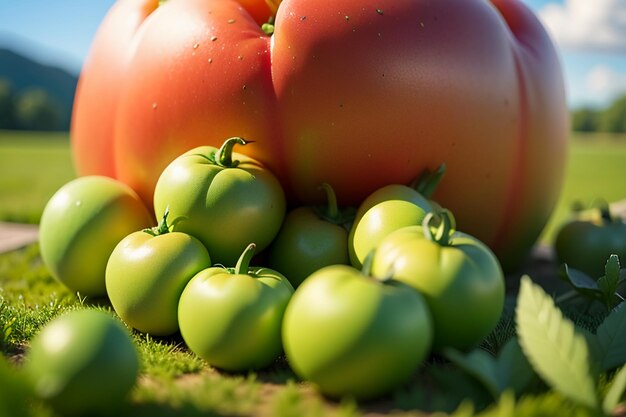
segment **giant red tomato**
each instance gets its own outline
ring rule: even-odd
[[[561,184],[568,126],[562,75],[556,51],[539,20],[518,0],[285,0],[277,7],[274,35],[265,35],[260,26],[274,13],[264,0],[118,0],[101,26],[80,78],[75,104],[72,131],[73,147],[78,174],[107,174],[133,186],[148,204],[160,172],[173,158],[198,145],[218,146],[226,137],[239,136],[257,142],[244,151],[273,170],[295,203],[311,203],[320,198],[316,187],[323,182],[331,183],[344,204],[356,205],[375,189],[391,183],[407,183],[425,169],[444,163],[449,169],[433,198],[456,213],[459,227],[488,244],[506,265],[518,262],[542,229],[552,209]]]

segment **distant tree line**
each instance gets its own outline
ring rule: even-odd
[[[34,88],[28,89],[17,93],[8,80],[0,78],[0,129],[37,130],[45,130],[49,131],[62,130],[69,130],[69,125],[60,104],[46,91],[40,88]]]
[[[582,108],[572,111],[571,116],[572,130],[579,132],[594,132],[617,133],[626,133],[626,95],[624,95],[614,101],[607,107],[603,109]]]

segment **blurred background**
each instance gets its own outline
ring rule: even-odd
[[[97,28],[114,0],[0,0],[0,220],[37,223],[45,202],[60,185],[74,177],[69,150],[69,127],[72,102],[79,73]],[[558,47],[565,77],[572,127],[570,158],[565,186],[559,204],[543,238],[547,240],[554,226],[567,216],[571,205],[578,200],[586,206],[599,197],[615,203],[626,198],[626,0],[522,0],[539,16]]]

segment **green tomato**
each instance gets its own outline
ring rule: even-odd
[[[335,194],[330,185],[324,183],[322,187],[327,193],[328,207],[300,207],[293,210],[288,214],[278,235],[272,244],[269,251],[269,263],[270,267],[279,271],[287,277],[294,287],[298,287],[304,279],[317,270],[325,266],[336,264],[349,264],[348,245],[348,231],[345,225],[350,223],[354,215],[353,210],[349,208],[342,210],[338,208]]]
[[[23,374],[18,372],[13,366],[6,361],[4,356],[0,355],[0,390],[0,416],[30,416],[28,404],[31,403],[32,391]]]
[[[561,226],[557,233],[555,241],[555,252],[559,262],[584,272],[594,278],[598,278],[604,275],[606,262],[611,254],[616,254],[622,262],[626,259],[626,224],[621,219],[612,217],[608,205],[600,206],[600,216],[583,218],[582,216],[568,221]]]
[[[189,349],[207,361],[210,365],[229,371],[240,371],[258,369],[268,366],[282,353],[281,328],[284,311],[294,290],[288,280],[278,272],[265,268],[250,268],[249,263],[254,253],[255,245],[251,243],[242,254],[235,268],[214,267],[205,269],[194,276],[184,290],[180,298],[178,314],[181,334]]]
[[[409,186],[398,184],[391,184],[377,190],[367,197],[360,205],[356,213],[348,238],[348,245],[350,262],[356,268],[361,268],[365,258],[387,234],[402,227],[421,224],[426,214],[440,206],[429,199],[435,191],[445,172],[446,168],[445,164],[441,164],[435,171],[426,170]]]
[[[119,321],[106,312],[95,310],[76,310],[58,317],[46,325],[33,339],[25,360],[24,369],[38,396],[47,402],[62,415],[91,415],[104,414],[108,415],[126,399],[138,376],[139,362],[135,346],[128,332]]]
[[[285,197],[280,184],[273,174],[254,159],[231,151],[235,144],[246,145],[246,141],[240,138],[231,138],[225,142],[219,150],[213,147],[204,146],[193,149],[178,157],[163,171],[156,185],[154,195],[154,207],[158,218],[169,208],[172,218],[177,219],[176,230],[190,234],[198,238],[207,248],[215,263],[226,265],[233,265],[249,242],[255,242],[259,251],[267,247],[278,233],[285,215]]]
[[[429,203],[425,200],[419,205],[415,203],[399,199],[393,199],[378,203],[368,210],[364,214],[359,220],[355,222],[351,230],[349,244],[352,265],[358,268],[362,265],[366,256],[380,244],[381,240],[394,231],[407,226],[420,225],[428,212],[431,210]]]
[[[362,272],[350,266],[334,265],[320,269],[307,278],[295,292],[286,310],[283,325],[283,343],[288,362],[299,376],[314,383],[323,394],[335,397],[352,396],[358,399],[371,399],[388,393],[402,385],[413,375],[429,353],[432,339],[432,324],[427,306],[422,296],[412,288],[398,281],[390,280],[385,283],[369,277],[366,265]]]
[[[40,222],[39,234],[40,250],[43,261],[54,277],[70,289],[87,296],[106,296],[105,279],[105,270],[109,256],[119,241],[133,231],[149,226],[152,222],[151,216],[138,196],[130,187],[116,180],[101,176],[85,176],[71,181],[59,189],[48,202],[43,212]]]
[[[170,335],[178,331],[178,301],[186,285],[195,274],[211,265],[211,259],[206,249],[198,239],[185,233],[168,231],[167,210],[158,228],[149,229],[132,233],[119,242],[113,251],[106,268],[106,288],[111,303],[117,314],[130,326],[142,332],[160,336]]]
[[[503,310],[505,294],[504,276],[498,260],[488,247],[470,235],[454,231],[453,220],[447,212],[442,212],[440,225],[435,234],[430,226],[435,216],[429,213],[422,226],[410,226],[395,231],[382,240],[373,257],[372,273],[380,278],[392,273],[395,279],[402,281],[420,291],[425,297],[432,315],[434,327],[434,349],[439,350],[448,347],[464,350],[471,348],[484,339],[495,327],[499,320]]]

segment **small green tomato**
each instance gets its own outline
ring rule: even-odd
[[[36,395],[45,401],[62,415],[109,415],[125,401],[138,376],[139,362],[135,346],[127,330],[114,318],[106,312],[94,310],[77,310],[60,316],[44,326],[31,342],[31,346],[26,355],[24,371],[33,385]]]
[[[327,206],[299,207],[289,212],[278,235],[272,244],[269,251],[269,263],[270,267],[284,274],[296,288],[304,279],[317,270],[325,266],[336,264],[349,264],[348,245],[348,231],[345,225],[350,223],[354,216],[354,209],[349,208],[339,209],[334,191],[329,184],[324,183],[321,187],[326,191],[328,202]]]
[[[128,186],[116,180],[101,176],[85,176],[71,181],[59,189],[48,202],[40,219],[39,238],[41,255],[45,264],[55,278],[72,290],[87,296],[106,296],[105,279],[105,271],[108,258],[119,241],[133,231],[147,227],[152,223],[152,217],[136,193]]]
[[[211,259],[206,249],[198,239],[185,233],[171,231],[167,223],[168,214],[167,209],[158,227],[132,233],[119,242],[113,251],[106,268],[106,286],[109,299],[117,314],[130,326],[142,332],[158,336],[165,336],[178,332],[178,320],[177,315],[179,298],[190,279],[199,271],[211,265]]]
[[[259,162],[245,155],[233,152],[234,146],[252,143],[238,137],[227,139],[219,149],[207,145],[195,148],[178,157],[166,167],[159,178],[154,191],[154,206],[157,217],[161,216],[168,206],[173,218],[180,219],[176,230],[196,237],[207,247],[214,263],[225,265],[233,265],[249,242],[255,242],[259,251],[268,246],[279,231],[285,215],[286,205],[285,198],[281,185],[273,174]]]
[[[445,164],[441,164],[433,173],[426,169],[410,186],[399,184],[391,184],[379,189],[367,197],[359,206],[350,232],[348,245],[350,261],[355,268],[361,268],[365,258],[380,242],[383,238],[393,231],[402,227],[421,224],[426,214],[440,206],[429,199],[436,189],[445,172]]]
[[[322,393],[333,397],[352,396],[358,399],[370,399],[389,393],[403,384],[414,374],[430,351],[432,339],[432,326],[430,314],[423,298],[417,291],[403,283],[392,279],[383,282],[369,276],[369,257],[362,271],[343,265],[328,266],[317,271],[307,278],[296,291],[286,310],[283,325],[283,343],[288,362],[299,376],[314,383]]]
[[[454,230],[454,219],[449,212],[443,211],[436,217],[433,213],[428,214],[422,226],[410,226],[395,231],[382,240],[374,255],[372,269],[374,276],[385,277],[392,270],[395,279],[402,281],[418,290],[424,295],[432,315],[434,327],[434,349],[439,350],[448,347],[465,350],[473,347],[481,341],[494,329],[500,318],[503,309],[505,294],[504,277],[500,264],[491,250],[481,242],[471,236]],[[437,217],[442,219],[438,227],[432,226]]]
[[[278,272],[265,268],[250,268],[249,263],[254,253],[255,245],[251,243],[242,254],[234,268],[214,267],[203,270],[194,276],[181,295],[178,313],[181,335],[190,349],[213,366],[230,371],[240,371],[258,369],[269,365],[282,353],[281,328],[284,310],[294,290],[288,280]]]

